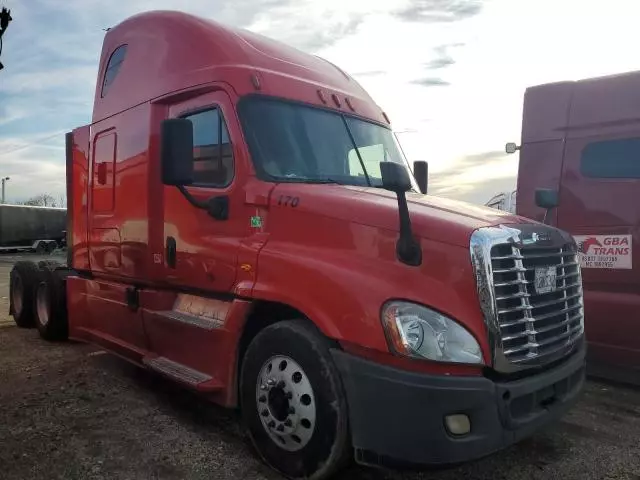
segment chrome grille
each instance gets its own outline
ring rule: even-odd
[[[491,250],[491,259],[498,321],[503,351],[506,358],[515,363],[550,355],[572,343],[583,331],[582,290],[578,259],[574,248],[570,244],[559,248],[522,248],[508,244],[494,246]],[[553,291],[539,293],[535,285],[536,269],[543,271],[552,266],[556,273],[555,281],[548,285]]]
[[[502,372],[511,372],[557,360],[570,353],[583,337],[584,329],[584,316],[581,273],[578,261],[576,244],[570,235],[555,228],[539,225],[498,226],[482,228],[475,231],[470,241],[470,252],[476,278],[480,306],[484,317],[493,358],[493,368]],[[555,272],[555,281],[540,285],[536,289],[536,271],[550,273],[549,280]]]

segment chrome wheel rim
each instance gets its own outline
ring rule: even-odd
[[[285,450],[293,452],[304,448],[310,440],[314,432],[316,420],[316,408],[314,392],[308,377],[300,365],[288,356],[279,355],[271,358],[263,364],[257,379],[256,392],[256,403],[260,420],[269,437],[279,446]]]
[[[16,317],[20,316],[23,308],[23,300],[24,286],[20,275],[15,273],[13,285],[12,298],[14,313]]]
[[[36,293],[36,307],[39,324],[40,322],[44,327],[49,323],[48,292],[47,284],[43,282],[38,285]]]

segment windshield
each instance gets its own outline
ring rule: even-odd
[[[240,118],[253,160],[259,175],[276,181],[318,183],[337,183],[351,185],[381,187],[380,161],[391,161],[409,167],[391,130],[373,123],[321,109],[274,99],[256,96],[243,99],[239,106]],[[409,170],[413,188],[418,191],[414,178]]]

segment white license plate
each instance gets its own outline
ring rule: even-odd
[[[543,294],[552,292],[556,290],[557,270],[555,266],[549,266],[545,267],[535,267],[535,289],[537,294]]]

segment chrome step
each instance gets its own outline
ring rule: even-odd
[[[194,315],[173,310],[166,311],[155,312],[155,314],[170,320],[179,322],[208,330],[212,330],[220,328],[224,325],[224,321],[214,318]]]
[[[217,390],[223,387],[212,376],[171,360],[165,357],[143,357],[143,364],[151,369],[176,380],[201,390]]]

